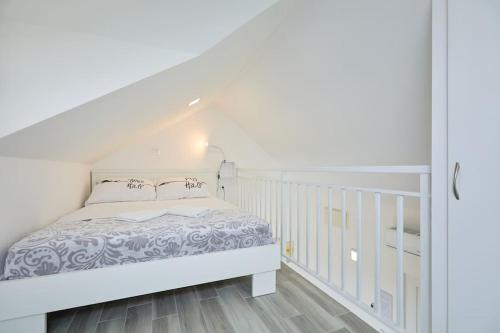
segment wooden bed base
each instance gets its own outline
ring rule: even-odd
[[[33,332],[46,332],[46,314],[49,312],[125,298],[243,276],[252,275],[252,296],[254,297],[275,292],[276,284],[275,272],[280,266],[280,249],[277,243],[263,246],[223,251],[147,262],[122,265],[90,270],[70,272],[51,275],[0,282],[0,333]]]

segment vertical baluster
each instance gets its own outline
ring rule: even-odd
[[[279,196],[279,182],[277,181],[274,182],[275,201],[274,211],[275,215],[275,221],[276,233],[276,237],[278,237],[278,226],[279,222],[278,218]]]
[[[310,215],[311,211],[310,202],[310,193],[309,188],[306,184],[305,192],[306,190],[306,266],[309,270],[309,255],[310,235]]]
[[[243,209],[245,209],[245,180],[243,179],[241,179],[241,204],[240,208]]]
[[[380,305],[381,301],[380,291],[381,287],[381,272],[380,274],[381,266],[381,197],[380,193],[375,193],[375,255],[375,312],[380,316],[381,309]]]
[[[259,214],[262,219],[265,219],[264,214],[264,204],[265,200],[264,196],[263,187],[264,182],[262,179],[259,183],[259,194],[260,198],[259,203]]]
[[[246,208],[248,212],[251,212],[251,182],[249,178],[246,183],[246,202],[247,207]]]
[[[317,187],[316,196],[316,272],[319,276],[320,266],[320,249],[321,241],[320,237],[321,225],[321,187],[319,186]]]
[[[258,215],[258,181],[256,180],[254,180],[253,185],[253,190],[252,188],[253,194],[253,214]]]
[[[255,196],[256,194],[255,201],[255,215],[259,216],[260,218],[260,191],[259,193],[260,185],[260,181],[258,180],[256,180],[255,187]]]
[[[253,190],[254,194],[254,214],[258,216],[258,180],[255,180],[254,182],[254,186]]]
[[[244,184],[245,190],[245,210],[249,211],[249,201],[248,184],[248,180],[245,180]]]
[[[248,211],[252,213],[253,213],[253,194],[254,196],[253,189],[253,180],[251,179],[249,179],[248,184]]]
[[[430,324],[431,319],[430,310],[430,200],[429,196],[430,192],[430,174],[420,174],[420,195],[421,195],[419,204],[420,206],[420,283],[419,332],[426,333],[431,331]]]
[[[346,252],[347,254],[346,247],[346,190],[342,189],[341,194],[341,200],[342,198],[341,207],[342,212],[341,223],[341,288],[345,291],[346,283]]]
[[[264,194],[264,212],[263,217],[264,215],[264,220],[268,221],[267,213],[268,207],[268,201],[267,184],[267,180],[263,180]]]
[[[251,196],[252,194],[252,214],[256,215],[255,214],[255,210],[256,211],[255,207],[256,207],[255,205],[257,201],[255,198],[256,194],[255,193],[255,179],[254,179],[251,186],[252,186],[250,190],[252,191]]]
[[[268,220],[267,212],[268,208],[268,198],[267,185],[268,181],[266,180],[264,180],[264,220],[270,222],[270,220]]]
[[[248,211],[248,181],[246,178],[244,181],[244,209]]]
[[[240,179],[242,178],[238,179],[240,186],[240,208],[243,209],[244,207],[244,179]]]
[[[261,213],[262,219],[266,220],[266,183],[266,179],[262,180],[261,189],[262,196],[261,201],[262,204],[261,209]]]
[[[239,208],[242,209],[243,209],[243,188],[244,190],[243,183],[243,179],[239,178],[238,180],[239,188]]]
[[[272,220],[272,182],[273,181],[269,180],[267,182],[268,194],[267,199],[268,205],[267,203],[268,211],[268,216],[267,214],[270,223],[273,223],[271,222]]]
[[[247,198],[247,181],[246,178],[243,182],[243,207],[246,211],[248,209]]]
[[[296,247],[297,251],[297,262],[300,263],[300,212],[300,187],[299,183],[297,183],[296,192],[296,239],[297,243]]]
[[[293,207],[292,202],[292,190],[293,184],[290,182],[288,186],[288,196],[289,200],[288,211],[288,219],[289,231],[288,229],[289,235],[290,257],[293,257],[293,242],[292,229],[293,231],[292,224],[292,211]]]
[[[275,235],[274,231],[275,229],[275,219],[274,219],[272,214],[273,212],[273,182],[271,179],[269,182],[270,191],[269,196],[269,204],[270,210],[269,223],[271,224],[272,228],[273,235]]]
[[[257,178],[255,191],[256,193],[256,212],[255,214],[260,217],[262,217],[261,214],[261,190],[260,192],[261,186],[261,181],[258,179]]]
[[[248,212],[251,212],[251,181],[249,178],[246,183],[246,196],[247,206],[246,208]]]
[[[356,287],[358,301],[360,301],[362,296],[362,290],[363,268],[363,241],[362,204],[362,192],[358,190],[357,195],[357,289]]]
[[[251,180],[249,184],[249,201],[250,207],[249,211],[253,214],[254,214],[254,197],[255,193],[254,188],[254,180]]]
[[[328,280],[331,284],[332,282],[332,262],[331,262],[333,257],[332,250],[332,234],[333,230],[332,226],[333,222],[332,206],[333,202],[333,198],[332,189],[328,187]]]
[[[243,181],[243,207],[246,211],[247,209],[247,181],[245,178]]]
[[[268,199],[269,215],[269,223],[273,224],[273,218],[272,214],[273,210],[273,199],[272,184],[272,180],[270,180],[268,181],[269,191]]]
[[[397,224],[396,228],[397,238],[397,268],[396,285],[397,289],[396,293],[397,297],[396,302],[396,317],[398,326],[402,328],[404,327],[404,293],[403,289],[404,283],[404,220],[404,205],[403,196],[398,195],[397,198]]]
[[[261,182],[260,191],[261,197],[260,204],[261,202],[260,211],[261,218],[265,220],[266,219],[265,214],[265,180],[262,180]]]
[[[267,186],[269,191],[267,198],[267,207],[268,211],[269,221],[270,223],[273,219],[273,182],[272,180],[268,180],[267,182]]]
[[[273,231],[274,229],[274,220],[272,215],[273,199],[272,184],[273,184],[272,180],[269,180],[269,196],[268,200],[269,212],[269,221],[268,221],[271,225]]]
[[[245,180],[245,210],[250,211],[250,197],[248,187],[249,180]]]
[[[246,186],[247,196],[246,200],[247,202],[247,211],[250,212],[251,212],[251,180],[249,179],[248,178]]]
[[[284,182],[282,179],[281,184],[280,207],[281,212],[280,215],[280,237],[282,248],[282,255],[286,255],[285,247],[285,243],[284,236],[285,236],[283,228],[284,226]]]

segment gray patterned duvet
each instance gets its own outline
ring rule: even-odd
[[[6,260],[3,279],[14,279],[45,275],[78,270],[82,270],[175,257],[200,254],[210,252],[265,245],[273,243],[271,226],[261,219],[242,210],[216,210],[201,218],[195,218],[166,215],[143,222],[130,222],[118,221],[111,218],[101,218],[76,221],[59,221],[22,239],[10,248]]]

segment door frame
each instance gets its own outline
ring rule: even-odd
[[[448,0],[432,0],[432,180],[431,191],[432,195],[431,208],[431,292],[432,332],[448,332],[448,198],[449,190],[448,155],[448,31]]]

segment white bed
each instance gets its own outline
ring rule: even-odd
[[[138,201],[101,203],[89,205],[63,217],[56,222],[21,239],[10,247],[5,262],[3,279],[12,280],[82,270],[86,270],[194,255],[266,245],[274,243],[271,227],[265,220],[240,209],[220,199],[207,197],[203,198],[156,201]]]
[[[182,256],[172,256],[166,259],[150,260],[128,264],[117,263],[113,265],[92,269],[83,269],[39,276],[11,279],[0,282],[0,332],[45,332],[47,312],[162,291],[241,276],[252,275],[252,295],[257,296],[275,292],[275,270],[279,268],[280,262],[279,246],[275,243],[254,244],[249,247],[239,245],[229,249],[224,248],[195,252]],[[219,199],[208,199],[181,200],[119,203],[92,205],[77,211],[61,219],[61,223],[72,223],[90,218],[106,220],[124,211],[128,212],[149,209],[156,209],[182,205],[208,207],[219,215],[232,209],[236,212],[237,208]],[[197,221],[184,218],[184,224],[197,225]],[[212,222],[226,219],[219,216],[212,216]],[[246,214],[240,212],[239,219]]]

